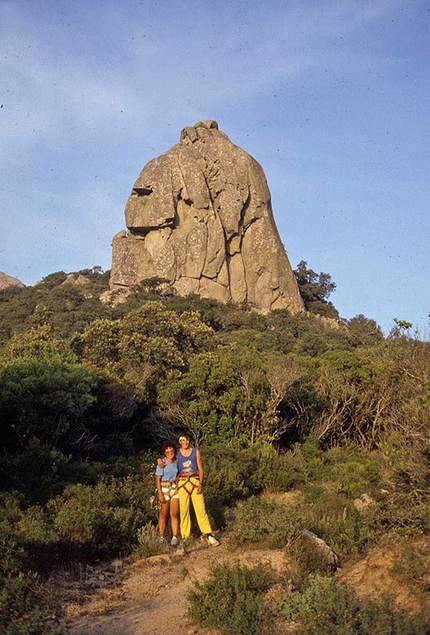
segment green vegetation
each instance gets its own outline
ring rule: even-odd
[[[252,569],[247,568],[237,564],[230,567],[226,563],[214,568],[208,581],[203,584],[196,584],[196,589],[190,592],[188,597],[190,605],[189,616],[203,627],[211,627],[216,628],[226,635],[248,635],[269,634],[273,632],[268,621],[262,596],[275,582],[276,578],[275,572],[266,566],[260,565]]]
[[[399,319],[386,338],[374,321],[361,315],[343,322],[328,298],[336,287],[328,274],[316,274],[302,261],[295,272],[309,313],[295,316],[280,310],[264,317],[242,307],[225,306],[195,297],[160,299],[155,281],[143,282],[123,304],[104,304],[99,296],[108,289],[108,275],[95,268],[68,276],[63,272],[54,273],[32,288],[8,288],[0,293],[0,573],[4,582],[0,603],[0,622],[5,633],[26,632],[15,625],[27,615],[29,633],[50,632],[46,580],[52,566],[63,561],[158,552],[151,531],[155,518],[148,499],[153,490],[153,465],[160,443],[186,428],[203,450],[207,475],[205,486],[207,509],[215,526],[226,529],[231,546],[259,544],[288,550],[301,594],[309,576],[327,575],[327,562],[302,538],[301,529],[313,531],[341,557],[363,553],[387,534],[428,537],[430,524],[429,497],[430,343],[410,334],[410,324]],[[211,584],[231,595],[241,584],[244,588],[242,614],[248,623],[258,624],[265,588],[252,586],[256,576],[238,567],[231,576],[236,582],[229,588],[227,571],[221,568],[209,585],[199,590],[211,604]],[[393,569],[400,578],[426,592],[425,543],[422,554],[403,551]],[[237,611],[222,632],[246,632]],[[284,602],[282,610],[307,622],[304,613]],[[360,618],[351,632],[365,633],[365,620]],[[294,492],[288,503],[272,494]],[[365,495],[370,502],[362,508],[356,501]],[[226,509],[235,509],[234,520],[227,521]],[[347,610],[356,616],[355,599]]]
[[[307,261],[301,261],[294,272],[306,310],[330,318],[338,319],[339,315],[333,304],[328,299],[331,294],[336,289],[336,285],[331,279],[329,274],[320,272],[319,274],[312,270],[307,268]]]
[[[291,583],[287,579],[287,570],[280,575],[267,565],[258,565],[250,569],[237,563],[229,566],[225,564],[214,567],[208,580],[203,584],[196,584],[196,588],[188,594],[189,616],[202,627],[215,628],[224,635],[271,634],[293,632],[297,635],[374,635],[425,635],[429,632],[423,615],[399,611],[390,597],[385,596],[378,599],[360,601],[352,590],[337,582],[331,577],[319,575],[308,577],[300,589],[291,593]],[[276,591],[271,597],[271,590]]]
[[[140,558],[145,558],[165,553],[167,549],[166,544],[160,541],[160,534],[154,524],[150,522],[138,528],[137,535],[137,539],[138,545],[134,552],[135,557]]]
[[[428,631],[422,616],[400,612],[389,597],[382,598],[378,600],[360,602],[353,592],[331,578],[318,576],[309,579],[305,587],[301,592],[290,594],[284,594],[278,601],[278,614],[300,625],[294,632],[298,635],[348,635],[352,634],[367,635],[425,635]]]

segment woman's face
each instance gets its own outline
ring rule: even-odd
[[[175,449],[172,447],[170,446],[165,449],[164,453],[167,460],[171,461],[174,459],[175,453]]]

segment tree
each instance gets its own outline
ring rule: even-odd
[[[74,429],[85,416],[86,412],[96,399],[94,393],[98,380],[93,372],[78,365],[56,360],[33,360],[14,362],[0,371],[0,420],[2,445],[5,450],[12,450],[26,445],[31,438],[37,438],[53,447],[64,448],[74,441]]]
[[[338,312],[328,298],[336,289],[336,285],[331,279],[329,274],[320,272],[319,274],[312,270],[307,268],[307,262],[302,260],[297,266],[294,272],[306,310],[330,318],[337,319],[339,316]]]
[[[287,416],[286,411],[280,414],[280,406],[293,386],[301,376],[302,368],[298,362],[281,354],[270,353],[264,354],[250,348],[240,348],[236,346],[219,346],[215,351],[198,353],[191,361],[188,369],[168,375],[159,392],[159,406],[163,414],[175,423],[188,428],[199,441],[214,441],[220,437],[226,442],[234,440],[252,444],[258,441],[271,442],[279,439],[288,427],[295,425],[295,418]]]
[[[213,329],[202,323],[197,312],[185,312],[180,316],[167,308],[161,301],[148,301],[139,308],[132,310],[121,319],[113,320],[103,319],[93,321],[82,334],[76,334],[72,345],[78,356],[84,362],[89,363],[116,379],[133,385],[140,400],[149,404],[155,403],[156,398],[157,384],[168,372],[186,368],[192,356],[201,349],[210,348],[210,338],[213,333]]]
[[[0,353],[0,363],[7,364],[18,359],[26,360],[61,359],[64,361],[72,362],[76,362],[76,357],[65,340],[61,336],[59,329],[52,325],[49,320],[50,315],[48,310],[42,306],[38,306],[33,313],[25,322],[26,331],[14,333]]]
[[[353,345],[360,346],[371,346],[382,342],[384,338],[383,333],[381,329],[375,320],[367,318],[362,314],[360,314],[347,321],[347,326],[353,338]]]
[[[217,351],[200,352],[192,358],[187,369],[173,371],[168,374],[159,391],[159,406],[163,414],[178,425],[187,427],[199,441],[210,439],[221,436],[225,439],[240,438],[247,423],[246,410],[246,397],[241,384],[240,372],[236,358],[230,349],[220,347]]]
[[[389,337],[391,339],[404,339],[405,341],[410,338],[410,330],[413,324],[405,320],[394,318],[395,326],[390,330]]]

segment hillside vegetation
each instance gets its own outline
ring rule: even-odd
[[[34,287],[10,287],[0,292],[0,399],[1,455],[0,570],[3,582],[0,597],[0,621],[3,635],[61,632],[61,628],[49,621],[51,591],[48,580],[53,567],[96,558],[149,555],[154,515],[148,500],[153,490],[153,465],[161,443],[186,428],[202,449],[206,470],[206,501],[214,526],[225,531],[232,546],[259,544],[287,549],[298,567],[289,573],[296,592],[281,596],[273,608],[273,624],[282,617],[295,621],[297,633],[367,633],[377,619],[390,625],[380,633],[427,633],[426,617],[401,615],[391,603],[362,605],[334,577],[333,567],[300,536],[302,528],[315,533],[341,557],[362,553],[389,535],[424,538],[421,548],[400,550],[395,568],[423,602],[430,586],[429,543],[429,464],[430,368],[429,342],[412,333],[408,323],[397,320],[386,338],[373,320],[360,315],[345,322],[328,299],[335,286],[328,274],[316,274],[302,261],[295,272],[308,313],[294,316],[281,310],[264,316],[241,307],[226,306],[195,297],[162,299],[157,293],[157,280],[140,284],[123,304],[102,303],[99,296],[108,289],[109,274],[95,268],[67,276],[63,271],[52,274]],[[212,580],[189,599],[192,618],[203,625],[213,610],[202,612],[201,606],[215,607],[217,595],[229,598],[241,587],[242,617],[216,611],[216,626],[222,633],[265,632],[257,599],[276,583],[272,572],[223,567],[213,572]],[[331,601],[334,624],[340,602],[351,621],[350,630],[337,630],[317,622],[323,596]],[[294,490],[297,494],[292,504],[260,495]],[[235,508],[235,521],[227,523],[227,509]],[[368,501],[361,509],[356,500]]]

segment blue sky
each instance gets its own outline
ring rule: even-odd
[[[271,193],[276,223],[293,268],[303,259],[317,272],[328,272],[338,287],[331,298],[343,318],[362,314],[377,321],[387,334],[395,318],[409,321],[427,335],[429,310],[430,234],[430,76],[430,1],[382,0],[252,1],[199,0],[123,1],[2,0],[0,6],[0,270],[29,285],[56,271],[74,271],[99,265],[106,271],[111,265],[111,242],[113,235],[124,228],[124,207],[133,184],[144,165],[179,141],[181,129],[203,119],[215,119],[232,141],[251,154],[264,168]]]

